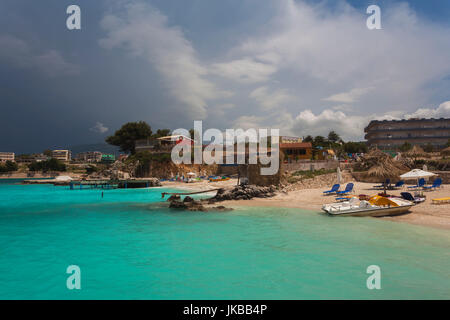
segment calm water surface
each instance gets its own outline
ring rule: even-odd
[[[19,185],[16,180],[0,180],[0,299],[331,299],[383,299],[450,298],[450,232],[369,218],[329,217],[318,213],[285,208],[245,208],[223,213],[182,212],[169,210],[160,202],[162,189],[106,190],[102,199],[100,190],[76,190],[48,185]],[[366,267],[373,264],[380,266],[382,274],[381,290],[367,290],[366,285]],[[66,267],[77,264],[81,269],[81,290],[68,290],[66,286]]]

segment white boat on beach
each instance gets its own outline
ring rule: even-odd
[[[378,196],[372,196],[368,201],[359,199],[355,197],[351,198],[347,201],[339,203],[326,204],[322,206],[322,210],[330,215],[337,216],[372,216],[376,217],[397,215],[405,213],[414,205],[414,203],[400,198],[389,198]]]

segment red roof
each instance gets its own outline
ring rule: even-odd
[[[280,149],[292,149],[301,148],[305,149],[312,148],[312,144],[309,142],[304,142],[300,143],[281,143],[280,145]]]

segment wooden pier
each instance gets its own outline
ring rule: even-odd
[[[223,188],[214,188],[216,189],[211,189],[202,191],[190,192],[162,192],[162,198],[166,197],[164,196],[167,195],[191,195],[195,194],[206,193],[214,191],[217,191]]]
[[[154,186],[154,181],[150,180],[73,180],[68,183],[71,190],[78,189],[118,189],[116,188],[122,189],[126,189],[131,188],[129,189],[140,188],[148,188]]]

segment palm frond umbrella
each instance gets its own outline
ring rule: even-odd
[[[429,156],[420,146],[414,145],[412,149],[404,153],[403,155],[407,157],[416,159],[420,157],[429,157]]]
[[[441,151],[441,155],[450,155],[450,147],[448,147],[442,150]]]
[[[368,176],[373,177],[379,180],[383,183],[384,194],[386,194],[386,189],[387,187],[385,181],[388,179],[394,180],[399,178],[400,175],[408,170],[408,168],[404,166],[400,163],[391,159],[389,156],[381,160],[376,164],[371,167],[368,171]]]

